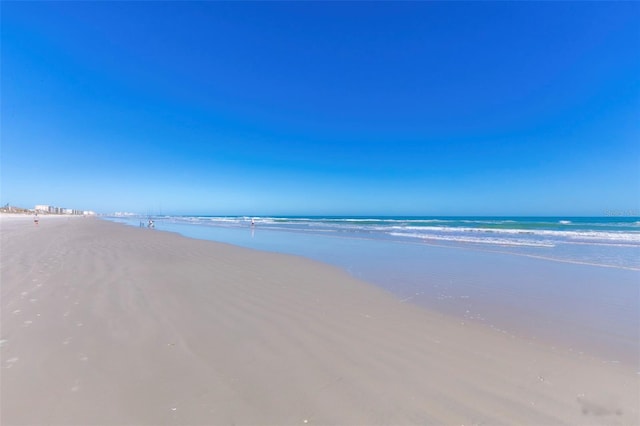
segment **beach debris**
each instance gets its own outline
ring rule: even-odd
[[[304,419],[303,422],[303,423],[307,424],[308,423],[308,419]]]
[[[172,411],[176,411],[177,409],[177,407],[172,407],[171,409]]]

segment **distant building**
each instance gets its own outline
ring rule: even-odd
[[[47,205],[36,205],[34,211],[37,213],[55,214],[72,215],[95,215],[96,213],[92,211],[85,211],[77,209],[58,207]]]

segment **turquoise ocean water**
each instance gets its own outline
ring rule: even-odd
[[[403,301],[417,304],[468,321],[481,322],[502,332],[598,356],[612,362],[627,362],[640,369],[640,218],[636,217],[266,217],[231,216],[155,216],[156,229],[176,232],[189,237],[223,242],[255,249],[298,255],[338,266],[353,275],[385,289]],[[148,217],[109,218],[135,226],[146,225]]]

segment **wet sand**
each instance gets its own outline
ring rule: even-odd
[[[548,348],[485,327],[403,303],[377,287],[358,281],[339,269],[299,257],[257,251],[87,218],[55,219],[43,217],[37,227],[31,220],[1,218],[0,424],[26,424],[488,424],[639,424],[640,375],[627,365],[610,365],[598,359]]]

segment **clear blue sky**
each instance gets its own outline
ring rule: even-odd
[[[40,203],[105,212],[120,211],[207,214],[600,215],[607,211],[640,208],[640,2],[361,3],[313,2],[251,3],[183,2],[1,2],[1,202],[30,207]]]

